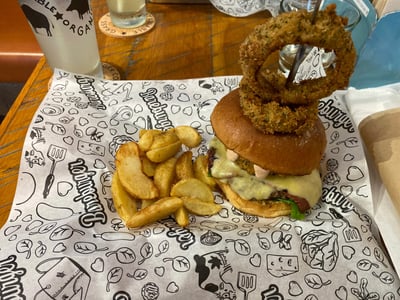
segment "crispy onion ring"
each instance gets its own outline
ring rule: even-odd
[[[252,123],[254,127],[266,134],[283,133],[293,133],[300,134],[312,126],[313,126],[318,116],[318,101],[314,101],[313,103],[307,105],[287,106],[275,101],[265,101],[254,93],[251,89],[245,77],[241,79],[239,92],[240,96],[240,104],[244,115],[248,117]]]
[[[356,52],[349,32],[345,31],[344,25],[348,19],[335,15],[335,5],[329,5],[325,10],[319,11],[314,26],[311,22],[312,14],[303,10],[281,14],[276,17],[268,19],[264,24],[257,26],[240,47],[240,59],[243,75],[249,79],[252,90],[259,96],[264,99],[279,101],[283,104],[308,104],[316,100],[328,96],[336,90],[346,88],[356,60]],[[268,69],[262,66],[271,54],[290,44],[305,44],[323,48],[327,51],[334,50],[336,57],[335,67],[326,69],[327,77],[303,81],[298,84],[291,84],[286,88],[286,78],[275,70]]]

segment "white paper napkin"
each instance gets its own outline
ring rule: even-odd
[[[374,210],[374,216],[380,230],[382,237],[391,256],[392,261],[398,273],[400,270],[400,254],[398,250],[400,247],[400,242],[398,238],[398,233],[400,230],[400,215],[388,193],[378,173],[377,168],[371,154],[365,151],[369,167],[369,171],[371,180],[371,188],[373,192]],[[346,93],[345,98],[346,104],[353,119],[357,126],[367,117],[380,112],[390,111],[392,109],[400,107],[400,83],[374,88],[360,89],[362,90],[351,89]]]
[[[375,225],[369,213],[371,198],[368,172],[359,136],[340,94],[322,99],[320,116],[326,129],[328,146],[320,168],[324,183],[322,200],[300,221],[285,217],[267,219],[245,214],[235,209],[217,192],[215,200],[223,205],[221,212],[211,217],[191,216],[191,224],[185,228],[179,227],[171,217],[141,228],[127,229],[115,211],[110,190],[110,180],[115,169],[114,160],[115,152],[120,144],[137,139],[139,128],[167,128],[181,124],[191,125],[200,131],[205,141],[192,152],[197,155],[205,152],[213,132],[208,118],[218,100],[238,85],[239,76],[160,81],[107,81],[56,70],[50,89],[32,121],[25,140],[16,193],[8,222],[0,230],[0,298],[16,299],[29,295],[37,299],[244,299],[321,299],[327,295],[341,299],[361,298],[367,295],[392,300],[400,286],[399,278],[380,244]],[[16,288],[12,291],[1,288],[12,285]],[[53,173],[54,180],[46,180]]]

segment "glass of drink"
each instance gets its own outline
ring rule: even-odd
[[[98,77],[103,77],[102,65],[100,59],[92,12],[90,8],[89,0],[48,0],[44,1],[32,0],[19,0],[20,6],[26,17],[45,56],[48,63],[53,69],[58,68],[66,71]]]
[[[122,28],[133,28],[138,27],[142,25],[146,22],[146,0],[107,0],[107,3],[109,10],[112,23],[117,27]]]
[[[361,19],[361,14],[358,8],[349,0],[324,0],[321,5],[321,9],[332,3],[336,3],[336,13],[341,16],[348,17],[348,22],[347,24],[344,29],[351,32]],[[287,77],[293,64],[299,45],[292,45],[287,45],[280,50],[279,57],[279,71],[283,73]],[[318,0],[282,0],[280,8],[281,13],[284,12],[295,11],[303,9],[310,11],[313,11]],[[326,69],[334,63],[335,57],[334,52],[326,52],[321,48],[321,58],[322,67]],[[305,53],[305,57],[314,48],[311,46],[306,46]]]

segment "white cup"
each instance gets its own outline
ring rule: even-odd
[[[107,3],[109,10],[112,23],[117,27],[124,28],[134,28],[140,26],[144,24],[146,20],[146,0],[107,0]]]
[[[48,0],[44,1],[30,0],[18,0],[25,15],[45,56],[48,63],[53,69],[58,68],[66,71],[98,77],[103,77],[102,67],[100,59],[93,17],[90,7],[89,0],[73,0],[69,1],[61,0]]]

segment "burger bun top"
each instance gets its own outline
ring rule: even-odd
[[[221,99],[214,109],[211,115],[211,123],[217,138],[229,149],[235,152],[239,155],[264,169],[269,170],[277,174],[292,175],[303,175],[310,174],[314,169],[319,168],[320,162],[325,150],[326,144],[326,139],[325,130],[321,121],[318,117],[314,126],[300,134],[265,134],[254,127],[249,119],[243,115],[240,105],[240,98],[238,88]]]

